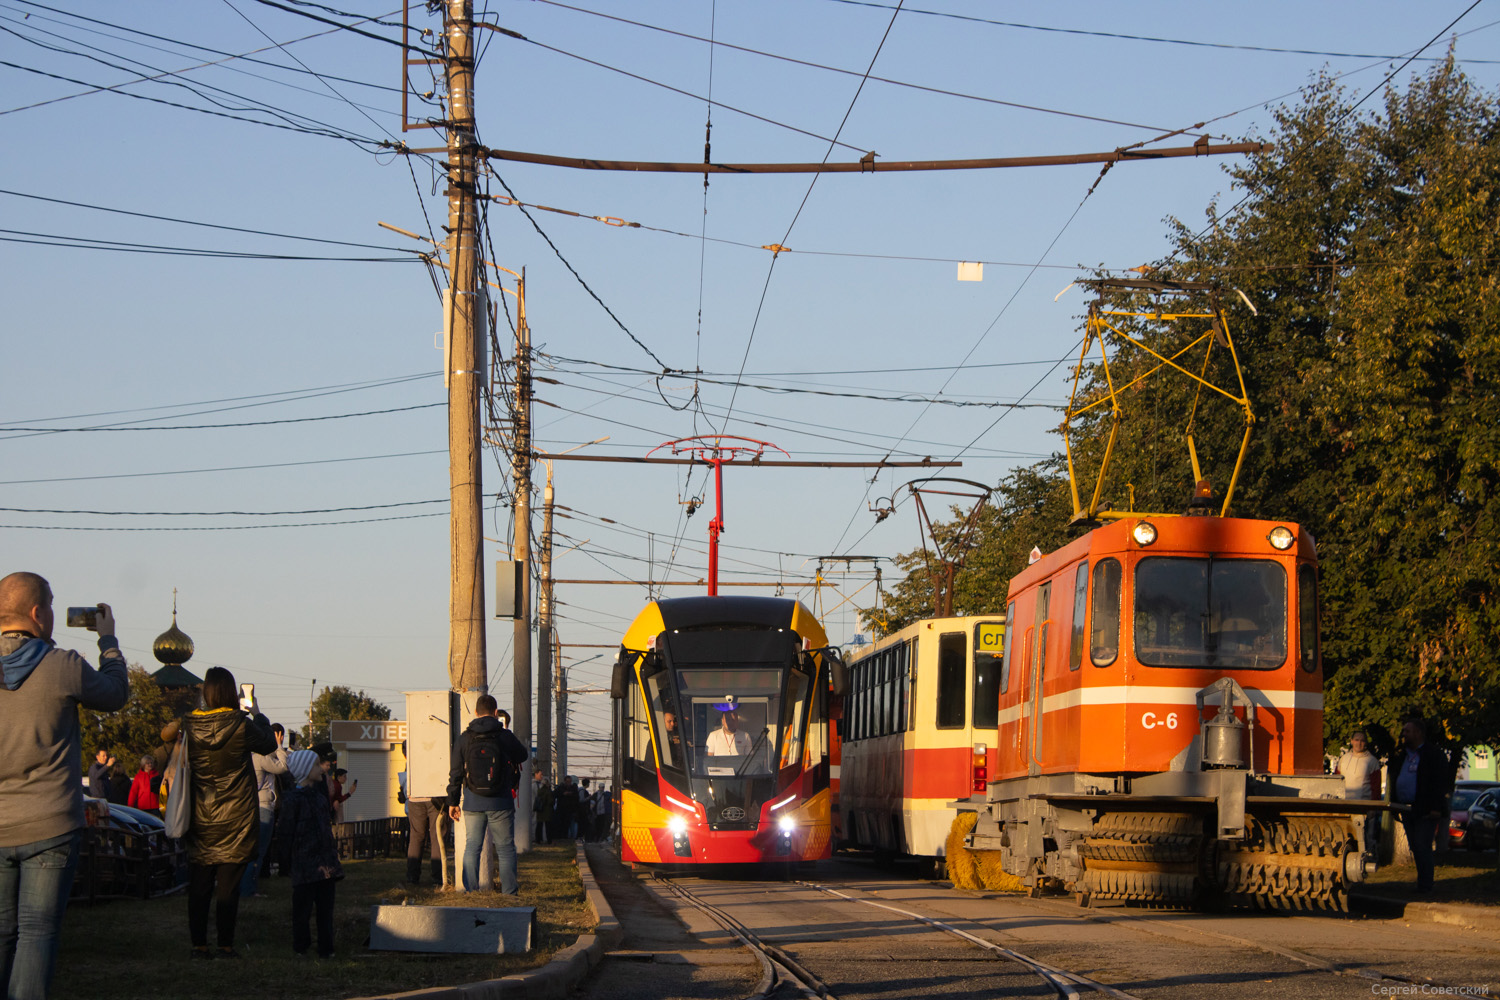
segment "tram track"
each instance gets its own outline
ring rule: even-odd
[[[715,921],[758,958],[764,973],[755,991],[747,1000],[764,1000],[786,984],[805,996],[833,1000],[839,999],[817,975],[783,949],[763,940],[751,929],[723,909],[708,902],[670,877],[658,875],[655,883]],[[978,936],[942,920],[816,883],[798,881],[791,883],[840,899],[890,912],[958,938],[998,958],[1027,968],[1060,998],[1079,1000],[1087,993],[1110,997],[1114,1000],[1142,1000],[1134,995],[1081,975],[1057,967]]]
[[[1300,950],[1203,928],[1173,925],[1170,931],[1153,925],[1153,920],[1125,913],[1102,912],[1095,910],[1080,912],[1070,905],[1008,895],[1006,900],[1060,917],[1082,922],[1127,925],[1143,933],[1180,942],[1191,936],[1221,941],[1285,958],[1310,968],[1361,981],[1397,983],[1456,993],[1465,987],[1424,976],[1406,975],[1361,965],[1332,962]]]

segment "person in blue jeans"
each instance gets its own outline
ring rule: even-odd
[[[461,879],[465,892],[486,888],[479,885],[479,859],[487,830],[498,854],[499,892],[510,895],[519,891],[514,840],[515,792],[528,751],[500,720],[496,698],[484,693],[476,701],[476,717],[454,743],[451,756],[447,803],[452,820],[462,819],[466,833]]]
[[[257,856],[247,867],[241,883],[240,898],[250,898],[258,895],[259,873],[265,865],[273,833],[278,800],[278,776],[288,774],[286,762],[288,753],[284,746],[285,729],[280,722],[270,726],[278,747],[271,755],[252,754],[251,758],[257,790],[258,828],[258,841]]]
[[[1442,751],[1427,740],[1427,726],[1423,719],[1413,717],[1403,723],[1401,751],[1393,755],[1389,764],[1392,777],[1392,800],[1408,807],[1400,816],[1417,870],[1417,891],[1422,894],[1433,891],[1435,874],[1434,840],[1445,806],[1449,778],[1448,762]]]
[[[40,575],[22,572],[0,578],[0,782],[0,983],[8,1000],[44,1000],[55,969],[58,937],[74,878],[84,824],[80,735],[77,706],[112,712],[124,707],[129,695],[128,671],[116,638],[114,617],[108,605],[98,604],[93,630],[97,632],[101,663],[97,671],[78,653],[54,648],[52,588]]]

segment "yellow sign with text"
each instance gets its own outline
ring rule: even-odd
[[[980,652],[999,653],[1003,652],[1005,627],[1003,622],[981,623],[975,630],[975,651]]]

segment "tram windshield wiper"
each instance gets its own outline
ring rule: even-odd
[[[735,771],[735,776],[741,776],[749,765],[755,758],[757,752],[769,734],[769,727],[763,727],[762,731],[757,737],[749,751],[744,757],[743,761],[739,764]]]

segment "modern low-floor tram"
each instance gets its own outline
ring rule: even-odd
[[[742,864],[813,861],[830,857],[832,839],[828,711],[832,684],[842,687],[842,664],[814,615],[798,601],[781,598],[712,596],[657,600],[645,606],[625,634],[613,678],[615,746],[614,774],[619,796],[621,858],[625,861],[669,865]]]

